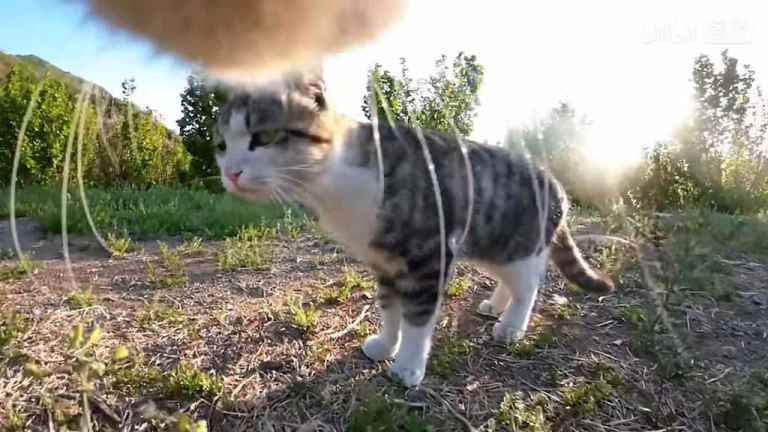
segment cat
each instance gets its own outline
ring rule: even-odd
[[[494,339],[504,344],[521,339],[525,333],[536,297],[539,283],[550,257],[567,279],[587,290],[605,293],[615,290],[612,281],[585,263],[566,225],[567,199],[561,186],[549,173],[521,154],[514,154],[502,148],[464,141],[465,154],[456,137],[397,124],[378,126],[381,156],[379,160],[373,124],[357,122],[334,112],[325,97],[325,84],[317,72],[292,75],[277,83],[254,90],[235,92],[218,114],[216,159],[226,191],[254,200],[268,199],[272,194],[292,198],[316,213],[320,224],[355,255],[370,266],[378,279],[377,298],[381,319],[381,333],[368,338],[362,345],[363,352],[374,361],[395,358],[389,372],[407,386],[419,385],[424,377],[432,336],[443,294],[453,263],[460,258],[480,265],[501,280],[490,297],[479,304],[479,312],[500,317],[493,330]],[[431,158],[440,194],[436,195],[429,167]],[[473,181],[465,163],[470,162]]]
[[[91,16],[106,24],[108,29],[120,29],[147,40],[160,50],[171,53],[204,69],[207,75],[230,84],[260,81],[295,66],[320,62],[324,57],[371,41],[394,23],[403,9],[403,0],[190,0],[181,2],[173,0],[65,0],[78,2],[85,6]]]

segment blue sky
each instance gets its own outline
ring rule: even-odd
[[[402,55],[410,61],[411,70],[417,77],[427,74],[440,54],[452,55],[461,50],[476,54],[486,69],[486,79],[480,96],[481,104],[473,138],[494,142],[502,139],[507,128],[539,118],[560,101],[568,101],[593,121],[591,143],[595,160],[606,162],[635,159],[643,146],[668,136],[688,115],[690,108],[690,75],[693,58],[701,52],[715,57],[724,49],[756,68],[759,82],[765,87],[768,65],[768,30],[758,18],[768,16],[762,2],[739,0],[729,2],[701,0],[609,2],[599,0],[516,2],[492,0],[410,0],[404,19],[374,43],[330,58],[324,65],[331,99],[343,113],[359,118],[367,68],[377,61],[394,68]],[[191,67],[157,52],[141,41],[109,32],[87,17],[78,0],[0,0],[0,50],[18,54],[35,54],[68,71],[93,81],[118,95],[122,79],[134,76],[137,86],[135,102],[159,111],[167,124],[174,126],[180,112],[179,96]]]
[[[120,94],[120,84],[125,78],[134,77],[138,86],[134,99],[140,106],[148,106],[158,111],[168,125],[175,126],[175,120],[180,116],[180,105],[178,96],[184,87],[186,77],[190,70],[188,66],[169,57],[155,54],[149,45],[137,40],[105,30],[101,25],[87,17],[85,9],[77,2],[67,2],[56,0],[0,0],[0,17],[4,17],[0,29],[0,50],[14,54],[34,54],[65,70],[101,85],[116,96]]]

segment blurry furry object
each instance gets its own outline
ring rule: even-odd
[[[126,31],[147,40],[160,50],[171,53],[206,70],[216,78],[230,84],[247,83],[298,66],[317,62],[328,55],[369,42],[393,23],[400,15],[404,0],[123,0],[69,0],[85,3],[91,14],[103,20],[108,26]]]

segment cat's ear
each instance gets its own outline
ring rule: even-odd
[[[325,82],[323,76],[323,69],[321,65],[317,64],[306,67],[300,70],[295,71],[289,75],[289,81],[291,82],[293,89],[314,102],[319,110],[322,111],[327,109],[326,91]]]

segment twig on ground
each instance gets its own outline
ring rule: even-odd
[[[467,431],[472,432],[478,432],[466,418],[455,410],[443,397],[433,390],[425,387],[421,388],[429,394],[441,402],[449,411],[452,415],[464,425]]]
[[[320,334],[325,339],[334,339],[342,337],[356,329],[366,316],[370,306],[366,304],[358,317],[343,330],[335,333],[329,334]]]

